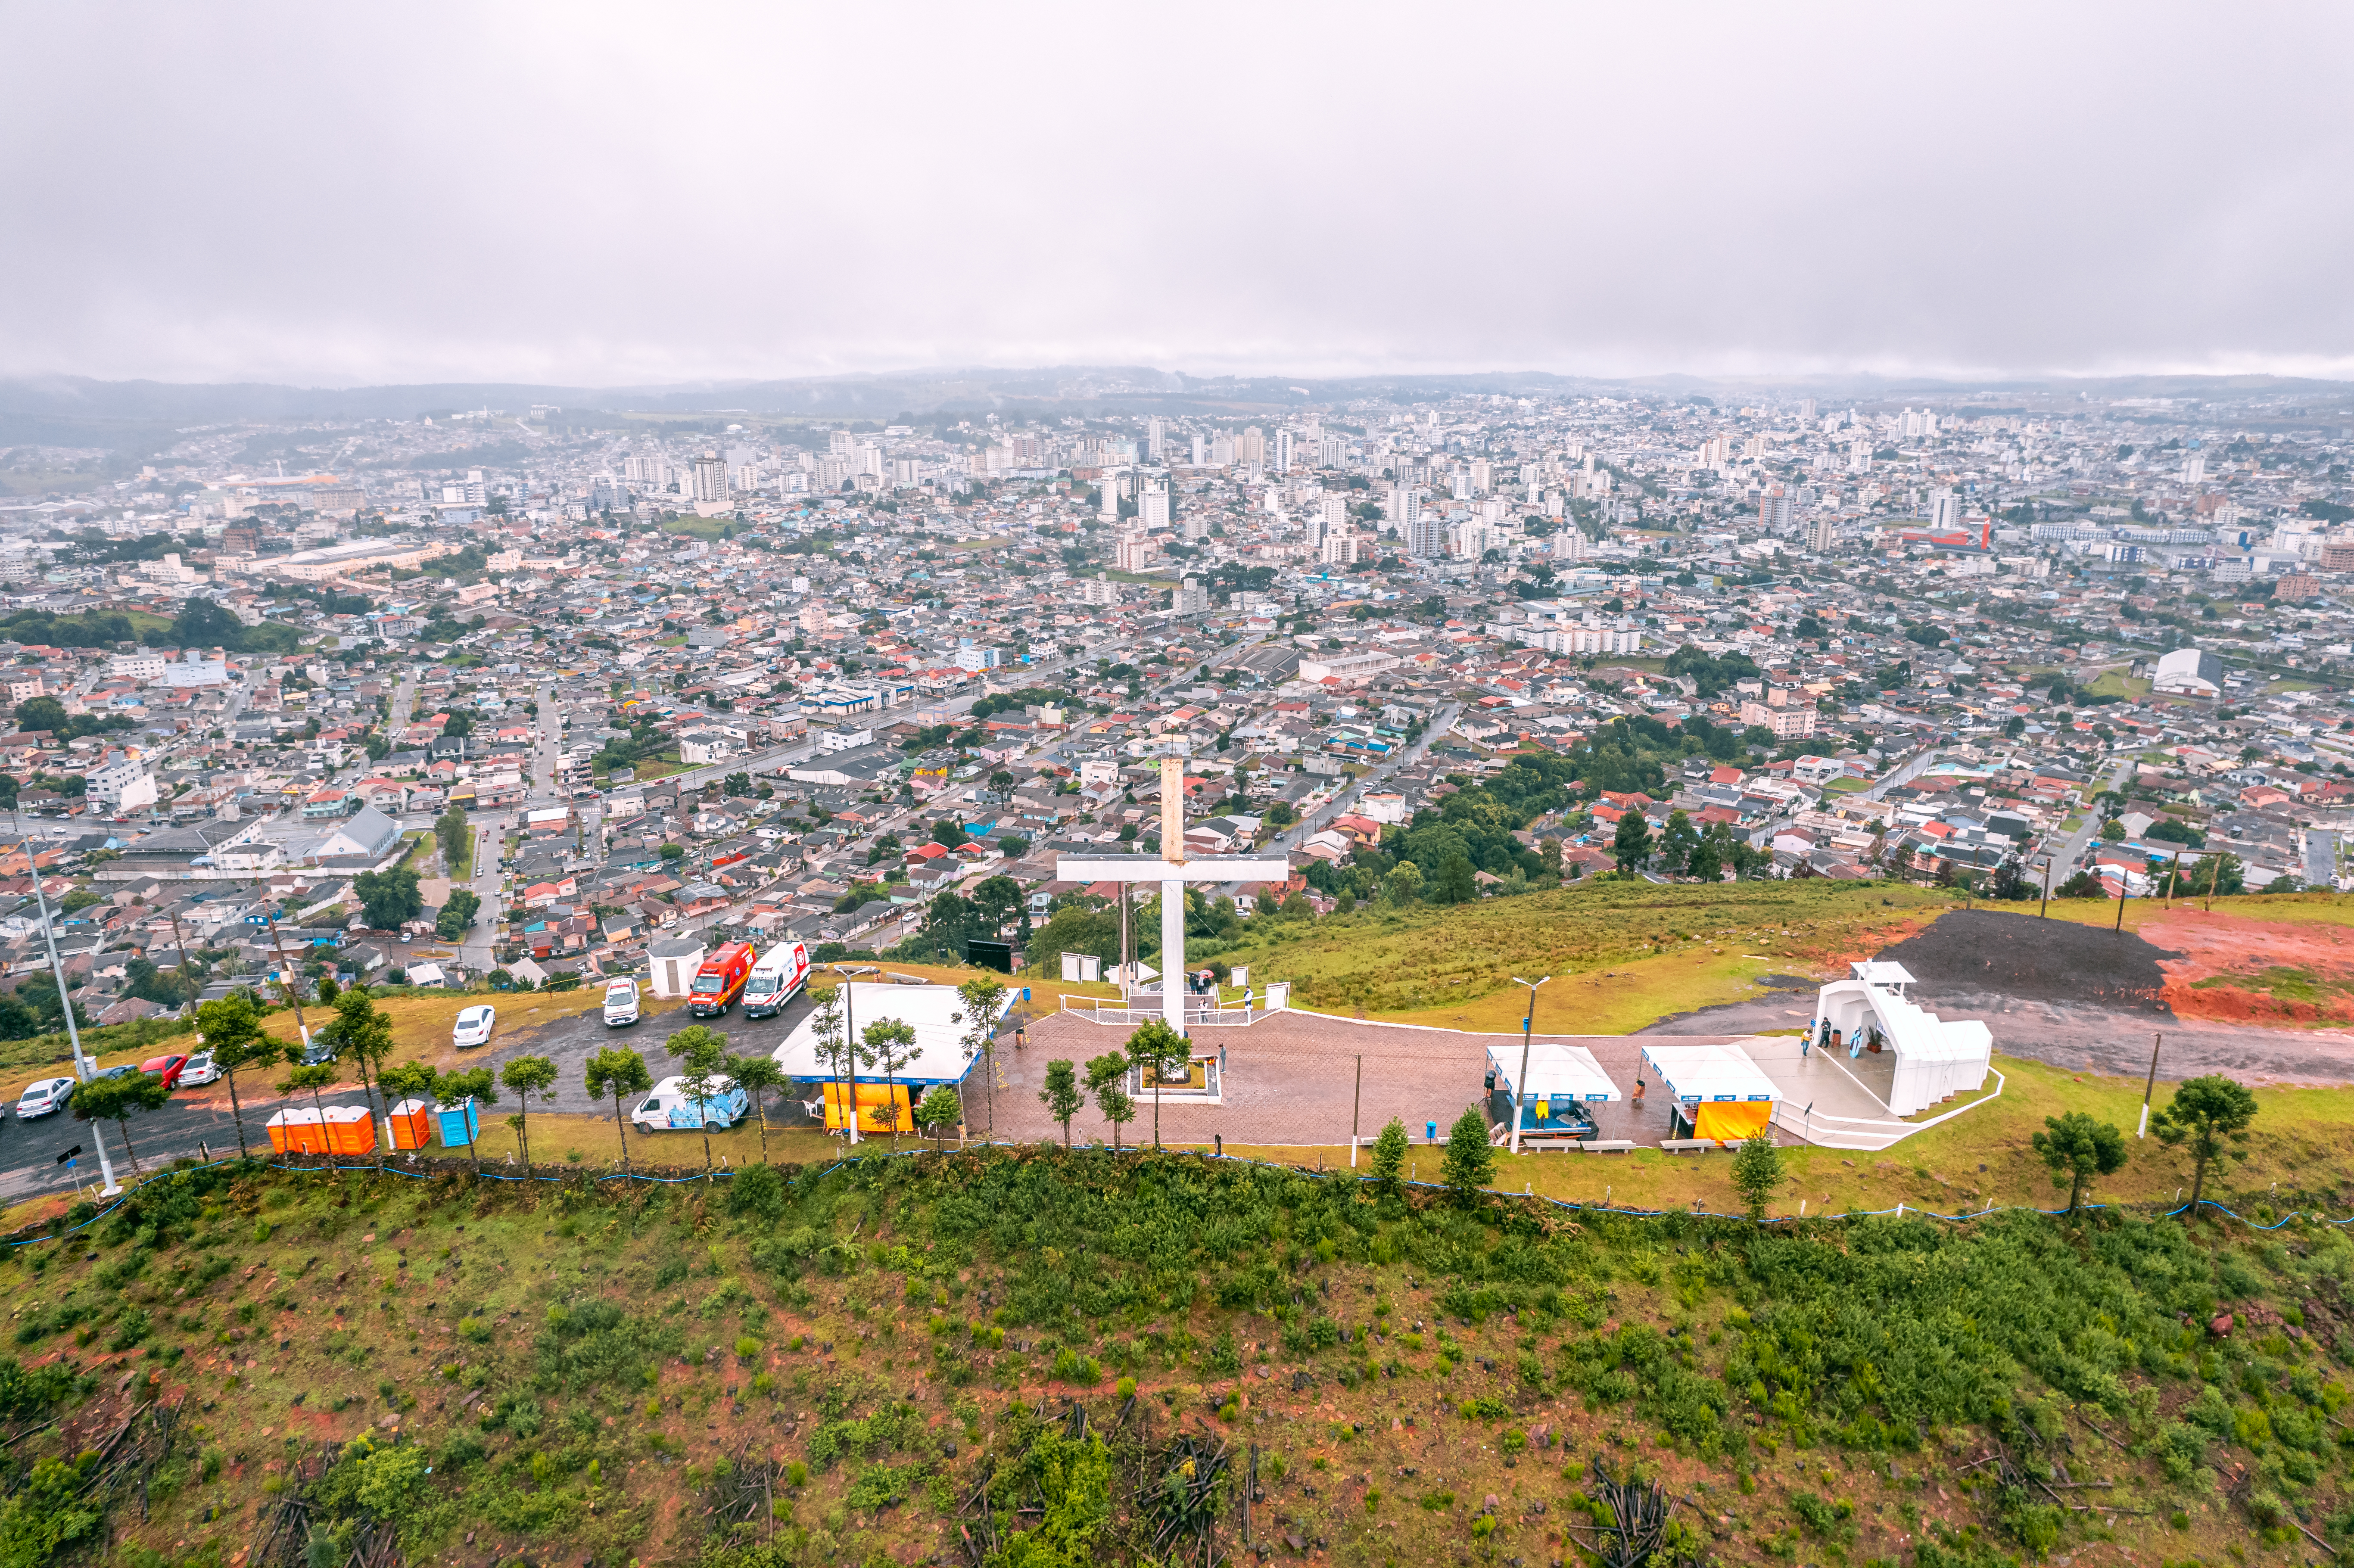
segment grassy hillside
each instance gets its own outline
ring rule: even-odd
[[[1551,1028],[1610,1033],[1637,1028],[1664,1014],[1755,995],[1755,975],[1806,971],[1874,951],[1962,901],[1944,890],[1811,880],[1679,885],[1612,883],[1447,907],[1367,908],[1315,921],[1254,920],[1240,927],[1238,941],[1216,953],[1221,961],[1250,963],[1256,980],[1291,980],[1298,1005],[1407,1021],[1517,1028],[1524,994],[1511,984],[1511,976],[1576,978],[1542,999],[1540,1007],[1564,1006],[1563,991],[1575,995],[1574,1017]]]
[[[1544,1562],[1586,1554],[1605,1480],[1659,1481],[1675,1507],[1658,1560],[1984,1564],[2113,1544],[2135,1562],[2318,1556],[2294,1526],[2354,1540],[2340,1438],[2354,1335],[2354,1239],[2325,1226],[2264,1234],[2111,1215],[2078,1228],[2023,1214],[1960,1228],[1911,1219],[1759,1228],[1676,1214],[1641,1219],[1373,1188],[1195,1157],[1010,1152],[869,1160],[660,1187],[191,1170],[159,1181],[83,1233],[0,1259],[21,1361],[0,1367],[9,1495],[0,1505],[0,1554],[27,1566],[55,1555],[186,1565],[550,1562],[1128,1563],[1242,1556],[1244,1485],[1256,1455],[1253,1544],[1337,1563]]]

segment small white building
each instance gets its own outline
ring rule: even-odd
[[[2214,654],[2196,648],[2186,647],[2167,652],[2159,657],[2153,674],[2153,692],[2212,697],[2220,692],[2222,676],[2221,661]]]
[[[1908,1000],[1903,989],[1916,980],[1900,963],[1867,959],[1851,964],[1851,978],[1822,986],[1811,1027],[1819,1050],[1829,1044],[1824,1026],[1838,1032],[1845,1049],[1893,1050],[1896,1060],[1887,1104],[1892,1115],[1905,1118],[1953,1096],[1982,1089],[1990,1065],[1991,1033],[1982,1020],[1943,1020]]]
[[[112,814],[153,805],[159,797],[155,779],[144,762],[126,758],[116,758],[90,771],[87,776],[87,797],[96,808]]]

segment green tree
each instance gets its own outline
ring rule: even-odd
[[[896,1152],[899,1121],[896,1075],[916,1059],[914,1026],[899,1019],[886,1018],[872,1022],[861,1032],[869,1068],[881,1071],[886,1081],[886,1101],[884,1110],[887,1111],[893,1149]]]
[[[642,1055],[636,1051],[621,1047],[608,1047],[596,1052],[587,1062],[584,1073],[584,1086],[592,1097],[613,1099],[620,1139],[623,1169],[626,1175],[630,1169],[626,1133],[628,1120],[624,1100],[651,1091],[654,1081]]]
[[[525,1167],[527,1171],[532,1165],[527,1127],[528,1101],[532,1096],[552,1090],[558,1079],[558,1070],[552,1058],[537,1055],[521,1055],[509,1060],[501,1070],[501,1084],[517,1094],[519,1106],[517,1128]]]
[[[1451,905],[1472,901],[1479,895],[1475,869],[1467,854],[1456,853],[1447,856],[1442,864],[1436,888],[1437,901]]]
[[[1621,874],[1630,874],[1643,868],[1651,858],[1652,842],[1648,824],[1640,812],[1630,808],[1619,819],[1612,842],[1612,853]]]
[[[143,1173],[129,1134],[129,1119],[133,1113],[159,1110],[172,1096],[160,1075],[134,1072],[116,1076],[101,1076],[79,1085],[68,1105],[76,1118],[86,1121],[108,1119],[116,1121],[135,1178]]]
[[[2152,1129],[2168,1147],[2186,1147],[2195,1163],[2191,1198],[2185,1213],[2196,1220],[2209,1164],[2220,1156],[2244,1161],[2246,1131],[2259,1109],[2253,1094],[2243,1085],[2222,1075],[2209,1075],[2187,1080],[2177,1086],[2170,1100],[2152,1119]]]
[[[438,840],[445,865],[452,877],[461,877],[467,874],[471,860],[472,835],[471,824],[463,809],[453,803],[435,821],[433,830]]]
[[[1147,1075],[1153,1086],[1153,1139],[1155,1150],[1161,1148],[1160,1118],[1162,1083],[1171,1069],[1182,1063],[1190,1062],[1191,1049],[1187,1039],[1169,1025],[1165,1019],[1152,1018],[1134,1031],[1125,1043],[1126,1054]],[[1164,976],[1162,984],[1182,984],[1182,977]]]
[[[2122,1133],[2115,1125],[2100,1121],[2083,1111],[2070,1111],[2059,1118],[2046,1118],[2045,1129],[2031,1136],[2031,1146],[2052,1172],[2054,1188],[2068,1190],[2067,1216],[2073,1219],[2080,1211],[2084,1187],[2089,1177],[2111,1175],[2127,1163],[2127,1152]]]
[[[1658,853],[1663,869],[1674,875],[1685,874],[1692,856],[1700,842],[1700,834],[1695,829],[1688,813],[1681,810],[1674,810],[1670,814],[1659,841]]]
[[[1468,1203],[1475,1202],[1480,1190],[1492,1181],[1496,1161],[1495,1151],[1490,1141],[1490,1128],[1478,1108],[1468,1106],[1452,1127],[1445,1149],[1442,1170],[1445,1182],[1458,1202]]]
[[[472,925],[481,906],[480,896],[466,888],[453,888],[435,918],[436,936],[444,941],[458,942]]]
[[[1123,1054],[1115,1050],[1087,1061],[1085,1080],[1103,1117],[1113,1127],[1115,1153],[1121,1148],[1120,1128],[1137,1114],[1133,1097],[1125,1092],[1124,1082],[1131,1064]]]
[[[278,1083],[277,1087],[281,1095],[290,1096],[309,1091],[313,1097],[314,1107],[321,1115],[321,1135],[323,1147],[324,1130],[323,1091],[339,1083],[341,1076],[340,1065],[331,1060],[316,1064],[298,1064],[291,1066],[288,1076]]]
[[[839,1081],[842,1090],[842,1112],[846,1128],[854,1138],[856,1130],[856,1079],[860,1053],[856,1040],[846,1031],[846,992],[850,982],[844,980],[823,993],[812,993],[815,999],[811,1019],[816,1056]]]
[[[197,1007],[198,1040],[211,1054],[228,1086],[242,1158],[251,1157],[241,1118],[241,1105],[237,1084],[237,1072],[246,1067],[265,1068],[277,1065],[284,1054],[283,1044],[261,1032],[260,1013],[249,994],[239,991]]]
[[[1044,1086],[1038,1097],[1048,1110],[1051,1118],[1063,1125],[1066,1152],[1071,1145],[1070,1121],[1085,1105],[1074,1063],[1066,1058],[1047,1062]]]
[[[1405,907],[1414,903],[1420,895],[1423,879],[1419,866],[1411,860],[1401,862],[1384,877],[1383,891],[1388,901],[1394,907]]]
[[[1006,986],[993,978],[986,975],[961,982],[957,989],[959,1000],[955,1017],[960,1027],[959,1041],[964,1060],[970,1065],[980,1058],[983,1071],[991,1138],[994,1132],[993,1100],[994,1076],[993,1046],[999,1022],[1005,1011]]]
[[[1780,1191],[1785,1180],[1784,1155],[1775,1142],[1771,1126],[1765,1127],[1741,1143],[1733,1162],[1731,1176],[1734,1186],[1743,1196],[1747,1214],[1754,1220],[1763,1219],[1767,1203]]]
[[[915,1109],[914,1116],[918,1125],[930,1128],[938,1150],[944,1145],[942,1128],[960,1124],[964,1118],[960,1096],[952,1086],[941,1083],[929,1088]]]
[[[1409,1135],[1402,1121],[1394,1117],[1383,1128],[1372,1144],[1371,1163],[1375,1184],[1385,1193],[1395,1194],[1403,1191],[1403,1174],[1409,1148]]]
[[[442,1075],[436,1086],[440,1103],[462,1105],[468,1099],[475,1100],[478,1107],[496,1105],[499,1098],[494,1070],[486,1065]],[[467,1144],[477,1171],[481,1165],[479,1128]],[[473,1115],[479,1122],[479,1107]]]
[[[413,1059],[387,1065],[378,1076],[378,1083],[386,1097],[388,1107],[413,1098],[422,1100],[433,1096],[441,1081],[440,1070],[431,1064]]]
[[[384,873],[364,872],[354,878],[353,888],[361,902],[364,917],[370,927],[386,930],[395,929],[421,912],[422,903],[417,874],[404,865]]]
[[[726,795],[732,797],[749,797],[752,792],[752,781],[748,772],[740,770],[726,775],[723,787]]]
[[[708,1104],[725,1090],[727,1039],[725,1033],[696,1023],[675,1032],[667,1038],[664,1047],[682,1063],[681,1089],[695,1104],[706,1157],[706,1182],[716,1169],[709,1136]]]
[[[351,1061],[359,1068],[364,1092],[374,1110],[373,1079],[391,1055],[394,1046],[391,1020],[377,1009],[366,987],[355,986],[338,993],[334,1000],[334,1017],[320,1033],[320,1038],[340,1058]]]
[[[762,1053],[749,1055],[734,1055],[727,1060],[728,1075],[737,1086],[747,1093],[759,1128],[762,1162],[767,1163],[765,1101],[768,1095],[783,1091],[789,1080],[772,1055]]]
[[[15,711],[15,726],[20,733],[59,732],[68,728],[69,716],[61,702],[56,697],[43,695],[31,698],[17,705]]]

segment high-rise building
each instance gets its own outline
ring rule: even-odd
[[[1420,559],[1435,559],[1444,555],[1446,546],[1446,530],[1442,514],[1422,505],[1419,493],[1410,487],[1401,487],[1395,493],[1399,496],[1397,524],[1410,556]]]
[[[717,452],[706,450],[694,461],[692,499],[697,503],[724,503],[730,499],[730,484],[726,463]]]
[[[1231,461],[1264,469],[1267,461],[1267,443],[1266,436],[1258,426],[1246,427],[1241,435],[1234,439],[1234,456]]]
[[[1191,457],[1190,466],[1197,468],[1204,466],[1207,456],[1204,437],[1199,433],[1194,433],[1190,436]]]
[[[1320,437],[1316,443],[1316,466],[1328,469],[1341,469],[1348,464],[1348,444],[1345,438],[1336,435],[1328,434]]]
[[[1174,608],[1178,614],[1198,614],[1206,612],[1210,607],[1210,594],[1198,578],[1188,577],[1183,578],[1174,599]]]
[[[1116,524],[1119,519],[1119,503],[1121,487],[1119,475],[1107,471],[1102,475],[1098,484],[1099,516],[1103,521]]]
[[[1349,529],[1348,503],[1345,493],[1329,492],[1323,493],[1310,516],[1311,544],[1316,544],[1333,534]]]
[[[1165,421],[1160,417],[1150,417],[1147,422],[1146,450],[1147,456],[1152,461],[1159,461],[1162,456],[1165,430]]]
[[[1162,477],[1147,477],[1139,502],[1139,524],[1147,530],[1168,528],[1173,519],[1169,481]]]
[[[1962,501],[1951,489],[1939,489],[1930,496],[1927,520],[1934,530],[1949,530],[1959,528],[1962,521]]]
[[[1834,514],[1827,508],[1814,514],[1808,522],[1807,532],[1807,549],[1814,554],[1827,554],[1832,549],[1834,539]]]
[[[1294,464],[1295,437],[1293,431],[1287,429],[1276,431],[1272,442],[1272,472],[1289,473]]]
[[[1486,495],[1493,489],[1493,469],[1490,460],[1485,457],[1478,457],[1470,461],[1469,475],[1473,495]]]
[[[1783,486],[1776,485],[1768,488],[1759,499],[1759,520],[1761,528],[1770,534],[1789,527],[1793,515],[1793,499]]]
[[[1157,547],[1154,541],[1137,531],[1123,531],[1114,546],[1116,569],[1129,573],[1140,573],[1148,570],[1157,557]]]
[[[1341,529],[1326,533],[1318,546],[1318,559],[1324,565],[1356,565],[1360,559],[1361,543],[1359,535],[1351,528],[1344,525]]]
[[[1855,474],[1870,471],[1872,461],[1872,450],[1869,440],[1860,439],[1851,443],[1849,452],[1848,471]]]

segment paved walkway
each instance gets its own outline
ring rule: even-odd
[[[1517,1052],[1519,1035],[1479,1034],[1355,1021],[1284,1011],[1245,1028],[1202,1029],[1193,1035],[1197,1047],[1226,1049],[1223,1104],[1213,1106],[1163,1100],[1161,1115],[1162,1142],[1210,1144],[1214,1134],[1238,1144],[1345,1146],[1351,1135],[1357,1056],[1363,1058],[1363,1097],[1354,1123],[1367,1142],[1394,1117],[1404,1122],[1418,1146],[1434,1121],[1441,1140],[1465,1107],[1481,1100],[1489,1045]],[[1001,1045],[997,1137],[1029,1140],[1062,1137],[1038,1098],[1048,1060],[1067,1058],[1078,1064],[1120,1047],[1129,1031],[1057,1013],[1033,1022],[1023,1052]],[[1668,1135],[1668,1112],[1653,1084],[1649,1103],[1638,1113],[1629,1101],[1595,1107],[1597,1136],[1654,1145]],[[1623,1093],[1632,1093],[1643,1041],[1635,1036],[1545,1035],[1538,1039],[1586,1046]],[[1074,1141],[1110,1141],[1111,1129],[1090,1103],[1071,1123]],[[1122,1134],[1124,1142],[1150,1142],[1153,1110],[1148,1097]],[[1734,1044],[1741,1036],[1681,1038],[1676,1044]],[[977,1125],[986,1117],[978,1093],[971,1096]]]

